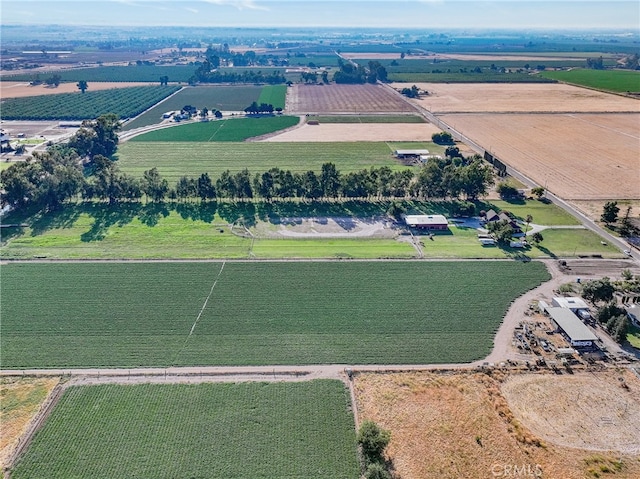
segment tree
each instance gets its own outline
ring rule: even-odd
[[[169,188],[167,180],[162,178],[156,167],[143,172],[143,176],[142,191],[153,201],[158,202],[163,201],[168,192]]]
[[[200,116],[202,119],[206,119],[208,116],[209,111],[207,107],[203,107],[200,112]]]
[[[500,196],[501,199],[510,199],[518,197],[519,194],[517,188],[505,182],[500,182],[496,187],[496,191]]]
[[[382,464],[378,463],[368,464],[364,474],[365,479],[392,479],[391,474],[385,468]]]
[[[160,85],[168,85],[169,77],[165,75],[160,77]]]
[[[107,157],[111,157],[116,151],[119,140],[117,134],[121,127],[118,117],[115,114],[111,113],[99,117],[94,121],[87,120],[83,122],[82,126],[70,139],[68,145],[72,148],[82,157],[87,157],[92,161],[96,155],[101,155]]]
[[[86,81],[84,80],[80,80],[76,85],[79,90],[84,94],[87,89],[88,89],[88,85]]]
[[[543,236],[540,232],[536,232],[531,235],[531,237],[532,241],[537,244],[538,243],[542,242],[544,240]]]
[[[443,132],[439,133],[434,133],[432,136],[432,141],[437,144],[444,145],[449,145],[454,143],[452,135],[448,132]]]
[[[338,197],[339,188],[341,183],[339,170],[338,172],[334,163],[324,163],[321,168],[320,184],[324,197]]]
[[[197,193],[202,201],[213,199],[216,197],[216,192],[210,177],[209,177],[208,173],[204,173],[197,179]]]
[[[357,440],[367,465],[374,463],[384,463],[384,451],[388,444],[391,438],[390,432],[381,428],[374,421],[363,421],[358,432]]]
[[[604,277],[599,280],[592,280],[584,283],[582,289],[582,296],[586,299],[592,301],[593,303],[606,302],[612,301],[615,288],[608,277]]]
[[[545,193],[545,188],[540,186],[539,186],[531,189],[531,193],[539,200],[542,198]]]
[[[502,221],[490,222],[487,225],[488,231],[493,234],[497,241],[501,244],[508,244],[512,237],[513,237],[514,231],[510,224],[508,220],[500,220]]]
[[[214,114],[215,118],[217,119],[221,119],[223,116],[222,112],[220,110],[216,110]]]
[[[617,201],[610,202],[605,203],[603,208],[603,212],[601,216],[601,220],[608,225],[612,224],[616,222],[618,218],[618,214],[620,210],[617,205]]]
[[[533,219],[532,215],[528,214],[527,215],[525,220],[526,224],[525,234],[529,229],[529,225],[533,220]]]

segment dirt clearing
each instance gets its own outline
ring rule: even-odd
[[[640,114],[564,114],[560,115],[484,114],[458,114],[441,116],[446,123],[487,149],[505,163],[562,198],[577,200],[640,199],[640,129]]]
[[[75,83],[62,83],[57,87],[51,87],[44,85],[30,86],[28,82],[12,82],[2,81],[0,84],[0,98],[13,98],[33,96],[65,93],[80,92]],[[156,85],[159,83],[137,82],[88,82],[88,87],[87,91],[93,91],[140,86]]]
[[[367,84],[359,85],[348,85],[342,84],[320,85],[295,84],[287,90],[286,111],[291,114],[306,113],[320,114],[327,113],[346,113],[355,114],[370,113],[374,114],[389,113],[404,113],[415,112],[415,108],[400,95],[382,85]]]
[[[481,373],[435,373],[418,372],[393,374],[361,374],[355,378],[355,388],[360,419],[372,419],[391,432],[392,437],[388,452],[399,475],[404,479],[441,479],[515,477],[536,477],[574,479],[596,476],[593,471],[601,474],[603,469],[619,470],[615,477],[628,478],[640,477],[640,458],[636,455],[622,455],[616,452],[597,452],[558,446],[536,435],[527,429],[514,414],[500,391],[500,380]],[[583,413],[567,401],[565,414],[579,417]],[[565,380],[573,377],[562,375],[555,378],[559,385],[555,390],[560,391]],[[532,404],[527,395],[514,388],[523,403]],[[567,382],[564,395],[579,394]],[[624,391],[616,384],[609,394],[619,395]],[[550,417],[548,427],[554,427],[558,417]],[[591,426],[592,434],[597,435],[598,428]],[[526,472],[518,476],[513,474],[514,470]],[[601,416],[612,415],[603,409]],[[615,373],[612,380],[617,381]]]
[[[47,397],[58,383],[58,378],[2,378],[0,382],[0,402],[2,406],[0,410],[0,466],[4,467],[19,439],[26,431],[30,423]]]
[[[433,134],[442,131],[430,123],[417,123],[403,124],[397,123],[381,124],[377,123],[357,124],[346,123],[342,124],[328,123],[315,125],[304,124],[298,127],[263,140],[269,142],[329,142],[384,141],[396,142],[405,141],[430,141]]]
[[[428,91],[429,95],[413,101],[434,113],[469,112],[522,112],[533,113],[576,112],[633,112],[640,113],[640,101],[634,99],[563,84],[493,84],[489,83],[467,84],[415,83],[419,88]],[[406,83],[393,83],[392,87],[398,90],[407,87]]]
[[[567,447],[601,451],[612,450],[627,454],[640,455],[640,380],[628,371],[622,370],[619,372],[611,371],[607,373],[583,373],[559,376],[550,374],[512,376],[502,385],[502,391],[514,414],[535,434],[547,441]]]

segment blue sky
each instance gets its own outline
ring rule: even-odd
[[[265,27],[280,26],[294,27],[327,26],[434,28],[450,29],[461,28],[489,28],[512,29],[527,28],[550,29],[615,29],[640,30],[640,2],[633,0],[598,1],[594,0],[401,0],[383,1],[377,0],[130,0],[0,0],[0,17],[3,24],[139,25],[143,26],[169,25]]]

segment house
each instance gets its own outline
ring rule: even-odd
[[[556,307],[546,307],[546,311],[549,315],[553,324],[559,332],[563,334],[572,347],[577,348],[584,348],[589,349],[594,347],[595,343],[598,339],[596,335],[573,313],[568,308]]]
[[[513,230],[514,232],[514,236],[523,235],[523,232],[519,224],[508,215],[506,213],[502,212],[498,214],[492,209],[491,209],[485,213],[485,220],[487,223],[503,221],[506,221]]]
[[[406,225],[410,227],[415,228],[434,230],[448,230],[448,219],[442,215],[406,215],[404,218]]]

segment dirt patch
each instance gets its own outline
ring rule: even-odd
[[[0,97],[5,98],[13,98],[54,94],[80,92],[75,83],[62,83],[57,87],[49,87],[45,85],[30,86],[28,82],[10,82],[4,81],[0,83]],[[156,85],[159,83],[137,82],[88,82],[88,91],[93,91],[140,86]]]
[[[0,466],[4,467],[8,459],[11,455],[20,438],[26,431],[47,397],[58,383],[58,378],[3,378],[0,383],[0,402],[3,406],[0,410]]]
[[[308,218],[283,218],[277,225],[271,225],[267,223],[262,223],[255,227],[255,235],[259,237],[286,238],[397,238],[398,230],[393,228],[391,222],[385,218],[360,219],[348,217],[316,217]]]
[[[444,115],[442,120],[472,140],[488,149],[505,163],[562,198],[573,200],[640,199],[640,133],[637,126],[640,122],[640,114],[540,114],[532,115],[510,114],[466,114]]]
[[[373,114],[392,113],[409,113],[417,110],[399,94],[382,85],[367,84],[359,85],[346,85],[342,84],[320,85],[295,84],[287,90],[286,111],[292,114],[305,113],[323,114],[334,113],[345,113],[356,114],[369,113]]]
[[[534,433],[549,442],[567,447],[601,451],[615,451],[627,454],[640,455],[640,381],[628,370],[591,373],[583,373],[561,376],[549,374],[512,376],[502,385],[502,391],[516,417]]]
[[[361,124],[335,124],[319,124],[315,125],[305,124],[299,127],[263,140],[269,142],[329,142],[384,141],[429,141],[434,133],[439,133],[440,129],[429,123],[401,124],[379,124],[375,123]]]
[[[583,213],[592,219],[599,222],[602,214],[604,205],[609,200],[597,200],[593,201],[585,200],[574,200],[570,203]],[[623,218],[626,213],[629,206],[631,206],[630,218],[640,218],[640,200],[616,200],[620,209],[619,218]]]
[[[469,84],[415,83],[419,88],[428,91],[429,95],[413,101],[434,113],[469,112],[536,112],[541,113],[564,112],[640,112],[640,102],[634,99],[583,88],[562,84],[493,84],[489,83]],[[403,83],[393,83],[392,87],[399,90],[407,86]],[[629,117],[629,124],[634,125]]]
[[[621,468],[615,477],[633,478],[640,476],[640,460],[639,456],[602,453],[558,446],[535,435],[514,416],[500,390],[500,381],[480,373],[435,373],[417,372],[392,374],[361,374],[355,378],[355,389],[360,418],[373,420],[391,431],[392,438],[388,451],[399,476],[405,479],[449,478],[538,477],[573,479],[596,477],[588,471],[602,467]],[[519,476],[512,475],[515,467],[524,473]]]

